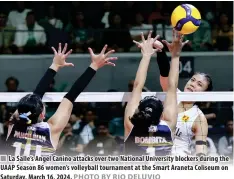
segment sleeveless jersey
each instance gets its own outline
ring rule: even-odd
[[[27,130],[23,130],[22,127],[16,124],[15,123],[13,127],[6,142],[7,152],[8,155],[25,156],[34,155],[39,156],[43,156],[52,155],[55,151],[55,149],[51,141],[51,134],[49,124],[46,122],[41,122],[32,125],[25,128]]]
[[[195,105],[193,107],[186,111],[178,114],[177,121],[176,129],[175,133],[174,143],[172,150],[172,155],[180,155],[182,156],[191,155],[191,151],[192,139],[194,136],[194,132],[193,134],[192,127],[194,122],[201,113],[202,115],[202,111],[197,107],[199,106]]]
[[[138,128],[134,126],[131,131],[128,137],[125,141],[125,154],[128,155],[132,155],[139,156],[144,155],[161,156],[170,155],[173,143],[172,134],[171,130],[165,121],[160,121],[160,123],[156,126],[152,126],[148,128],[148,132],[144,134],[141,134],[142,129],[141,128],[137,129]]]

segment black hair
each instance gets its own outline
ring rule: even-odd
[[[44,106],[43,105],[41,98],[37,95],[33,94],[28,94],[19,101],[17,108],[19,115],[20,122],[22,123],[22,122],[26,124],[34,124],[38,122],[38,118],[39,116],[43,111]],[[29,115],[26,115],[27,114]]]
[[[209,74],[200,72],[196,72],[194,75],[200,74],[201,75],[205,77],[208,83],[208,86],[206,90],[204,91],[212,91],[213,89],[213,84],[211,76]]]
[[[163,105],[161,101],[155,96],[147,96],[149,97],[145,97],[142,101],[141,99],[139,106],[138,107],[138,112],[135,113],[131,119],[130,119],[134,126],[141,126],[148,127],[152,125],[158,125],[160,121],[160,118],[162,114],[163,110]]]
[[[6,79],[8,80],[5,81],[5,85],[8,85],[10,81],[14,81],[15,82],[17,87],[18,87],[19,83],[18,79],[12,76]]]

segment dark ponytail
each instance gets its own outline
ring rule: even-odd
[[[149,117],[144,111],[140,111],[136,113],[135,113],[130,120],[132,124],[136,127],[135,130],[136,128],[136,133],[140,133],[138,134],[141,135],[147,134],[148,130],[148,128],[152,125],[152,121],[148,119],[150,118]]]
[[[17,107],[18,113],[18,117],[20,122],[29,125],[34,124],[38,122],[39,115],[43,112],[43,109],[44,107],[40,97],[38,95],[32,94],[28,94],[30,95],[27,95],[20,100]]]

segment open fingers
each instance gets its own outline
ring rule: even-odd
[[[147,38],[147,42],[150,42],[152,33],[152,31],[150,31]]]
[[[158,38],[159,40],[160,35],[157,35],[153,40],[155,42]]]
[[[58,52],[59,53],[61,53],[61,43],[59,43]]]
[[[155,52],[162,52],[162,49],[156,48],[158,49],[154,49]]]
[[[145,41],[145,40],[143,32],[141,32],[141,36],[143,44]]]
[[[73,50],[72,49],[70,50],[65,54],[66,58],[71,54]]]
[[[107,62],[113,60],[117,60],[119,58],[115,57],[110,57],[104,60]]]
[[[111,54],[115,52],[115,50],[112,50],[108,51],[105,55],[106,57]]]
[[[184,39],[184,35],[181,34],[180,39],[182,43]]]
[[[189,41],[190,40],[186,40],[186,41],[182,43],[182,46],[186,45]]]
[[[74,66],[74,64],[72,63],[65,63],[64,67],[65,66]]]
[[[107,48],[107,45],[105,45],[102,50],[101,53],[102,54],[104,54]]]
[[[182,43],[183,39],[183,35],[178,32],[176,33],[177,35],[177,39],[176,37],[177,41],[181,41]]]
[[[109,61],[114,61],[118,59],[117,57],[110,57],[106,59],[105,60],[105,65],[116,66],[115,63]]]
[[[67,43],[65,43],[65,45],[62,51],[63,54],[65,54],[67,49]]]
[[[92,49],[90,48],[88,48],[88,50],[91,56],[95,55],[94,54]]]
[[[170,42],[169,44],[166,40],[162,40],[162,41],[169,49],[170,46]]]
[[[138,42],[134,40],[133,41],[140,49],[141,47],[141,43]]]
[[[173,39],[177,38],[176,37],[176,32],[174,28],[173,30]]]
[[[115,63],[110,62],[106,62],[106,65],[112,66],[116,66]]]
[[[57,52],[55,48],[53,47],[51,47],[54,53],[54,55],[57,55]]]

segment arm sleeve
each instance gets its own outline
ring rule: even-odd
[[[49,68],[41,79],[33,93],[41,97],[39,98],[42,98],[45,93],[48,89],[50,84],[54,78],[54,76],[55,76],[57,72],[52,69]]]
[[[93,78],[96,73],[97,72],[90,67],[88,67],[84,73],[79,77],[73,85],[70,90],[64,97],[65,98],[66,98],[73,103],[74,103],[75,100],[78,96],[85,88],[90,82],[92,78]]]

